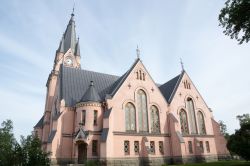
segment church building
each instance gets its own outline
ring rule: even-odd
[[[86,70],[81,65],[80,43],[76,36],[74,15],[73,12],[55,55],[53,68],[48,78],[46,86],[47,90],[45,105],[45,109],[42,117],[34,127],[34,131],[42,142],[42,149],[47,152],[51,152],[50,158],[52,163],[59,164],[80,164],[90,160],[95,160],[101,165],[161,165],[165,163],[180,163],[206,161],[214,161],[227,158],[230,154],[226,148],[226,141],[220,131],[219,124],[214,120],[212,111],[208,106],[184,69],[177,76],[162,84],[157,84],[138,56],[134,62],[123,75],[118,76]],[[137,47],[137,54],[139,55],[139,51]]]

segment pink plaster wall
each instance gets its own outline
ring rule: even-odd
[[[218,124],[212,118],[212,114],[207,105],[187,74],[185,73],[171,103],[172,104],[168,104],[142,63],[139,61],[115,94],[112,99],[106,99],[108,109],[112,108],[109,118],[103,119],[104,109],[100,103],[87,103],[73,108],[65,107],[64,100],[60,101],[60,108],[61,116],[54,122],[50,112],[53,111],[52,104],[54,102],[58,85],[56,76],[52,77],[50,82],[46,99],[45,114],[45,124],[42,130],[37,130],[43,141],[46,141],[51,130],[57,130],[56,134],[51,144],[46,145],[47,150],[52,152],[52,158],[77,158],[78,153],[76,141],[73,139],[80,127],[79,124],[81,122],[82,110],[86,110],[86,120],[85,125],[81,127],[86,131],[96,132],[99,134],[90,134],[86,142],[88,145],[88,158],[94,158],[98,157],[105,158],[114,158],[147,157],[178,156],[209,155],[223,154],[228,153],[225,147],[225,141],[222,136],[218,132]],[[136,93],[140,88],[147,94],[148,121],[149,133],[143,134],[139,134],[138,115],[136,112],[136,134],[131,135],[125,133],[125,113],[124,108],[127,102],[133,103],[137,111],[137,104]],[[203,136],[195,135],[183,136],[184,142],[180,142],[177,132],[181,132],[179,117],[179,112],[181,108],[186,109],[186,102],[188,96],[193,99],[195,107],[195,115],[199,110],[203,113],[205,121],[207,134]],[[151,135],[150,108],[153,105],[159,109],[160,125],[160,135]],[[148,154],[145,149],[145,143],[142,137],[147,137],[148,141],[155,141],[155,154]],[[92,156],[92,139],[98,140],[98,156]],[[106,142],[101,142],[100,135],[103,128],[109,128],[109,130]],[[124,149],[124,140],[130,141],[130,154],[125,156]],[[145,81],[136,79],[136,73],[139,69],[145,73]],[[134,141],[139,141],[140,145],[140,154],[134,154]],[[94,110],[98,110],[98,115],[97,126],[93,126]],[[164,147],[164,154],[159,153],[159,141],[163,141]],[[203,141],[204,149],[204,153],[199,152],[198,141]],[[193,147],[193,152],[191,155],[188,150],[188,141],[192,141]],[[191,83],[191,89],[185,89],[183,83],[186,80]],[[209,141],[210,149],[209,154],[206,150],[205,141]],[[74,63],[77,64],[80,59],[76,59]],[[58,64],[54,69],[59,70]],[[59,53],[58,57],[63,57]],[[71,53],[69,51],[67,55]]]

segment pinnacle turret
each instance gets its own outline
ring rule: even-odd
[[[58,50],[59,52],[64,53],[64,36],[63,36],[60,43]]]
[[[76,56],[80,56],[80,49],[79,36],[76,44],[75,53]]]
[[[100,96],[99,95],[94,86],[94,82],[92,81],[91,80],[89,87],[81,99],[80,102],[100,102],[101,100]]]

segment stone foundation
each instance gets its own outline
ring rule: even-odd
[[[228,155],[219,155],[221,156],[213,155],[204,155],[206,156],[200,155],[202,156],[183,156],[167,157],[143,158],[118,158],[98,159],[88,159],[88,161],[92,161],[96,162],[98,166],[160,166],[164,164],[177,164],[190,163],[207,162],[211,162],[221,160],[229,160],[232,158]],[[77,165],[77,159],[73,159],[62,158],[58,159],[51,159],[51,162],[53,166],[64,166]]]

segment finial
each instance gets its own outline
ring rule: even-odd
[[[182,59],[183,58],[180,58],[180,62],[182,70],[183,72],[184,70],[184,65]]]
[[[72,13],[71,15],[73,18],[74,14],[75,4],[75,0],[74,0],[73,5]]]
[[[136,51],[137,55],[138,60],[140,57],[140,51],[138,47],[138,44],[137,47]]]

